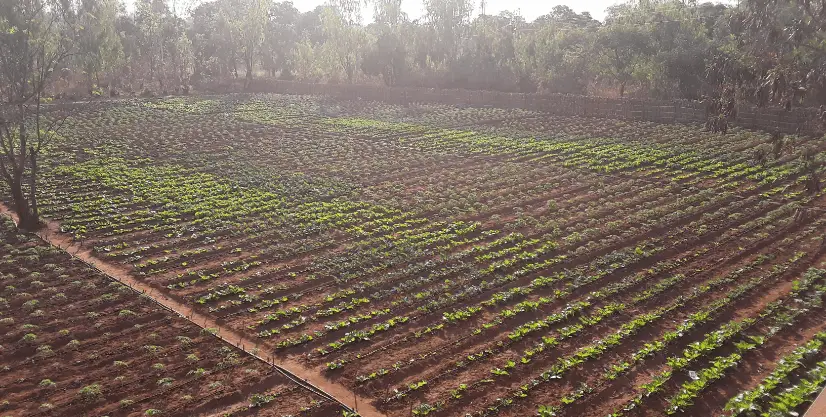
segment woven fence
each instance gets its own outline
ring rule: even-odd
[[[703,102],[687,100],[654,100],[609,98],[577,95],[512,93],[472,90],[413,88],[353,85],[316,84],[287,81],[259,79],[251,82],[246,91],[298,95],[318,95],[350,100],[368,100],[400,105],[415,103],[432,103],[461,106],[507,108],[522,109],[564,116],[578,116],[646,121],[661,123],[704,124],[708,118]],[[790,111],[780,108],[760,108],[748,105],[739,105],[732,124],[749,129],[818,136],[823,135],[826,130],[818,117],[818,110],[811,108],[794,108]],[[213,91],[230,90],[238,85],[211,86]]]

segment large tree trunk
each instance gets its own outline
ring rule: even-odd
[[[252,79],[253,74],[253,70],[252,57],[246,55],[245,60],[245,64],[246,70],[244,88],[246,90],[248,89]]]
[[[30,208],[30,212],[31,220],[34,225],[39,226],[40,222],[36,192],[36,184],[38,172],[36,153],[33,148],[30,148],[30,153],[31,171],[29,188]]]
[[[37,222],[33,220],[28,200],[23,191],[23,186],[22,179],[15,179],[9,184],[15,212],[18,216],[19,222],[18,226],[22,229],[32,231],[38,228]]]

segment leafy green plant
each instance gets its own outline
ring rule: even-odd
[[[78,392],[79,397],[86,402],[92,402],[100,400],[103,398],[103,387],[99,384],[92,384],[82,387]]]

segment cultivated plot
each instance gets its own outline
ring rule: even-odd
[[[693,126],[668,126],[640,122],[556,117],[518,110],[460,108],[429,105],[397,106],[306,97],[270,95],[174,99],[114,105],[78,113],[67,122],[62,141],[49,152],[41,199],[43,213],[104,260],[130,266],[135,276],[258,341],[270,354],[293,359],[359,394],[386,415],[566,415],[570,416],[753,415],[800,411],[826,377],[822,299],[826,279],[823,232],[826,219],[821,191],[809,188],[802,153],[820,155],[825,145],[808,138],[787,138],[793,148],[773,149],[770,135],[735,129],[727,135],[713,135]]]

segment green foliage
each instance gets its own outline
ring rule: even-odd
[[[86,402],[92,402],[100,400],[103,398],[103,387],[99,384],[92,384],[82,387],[78,392],[79,397]]]

